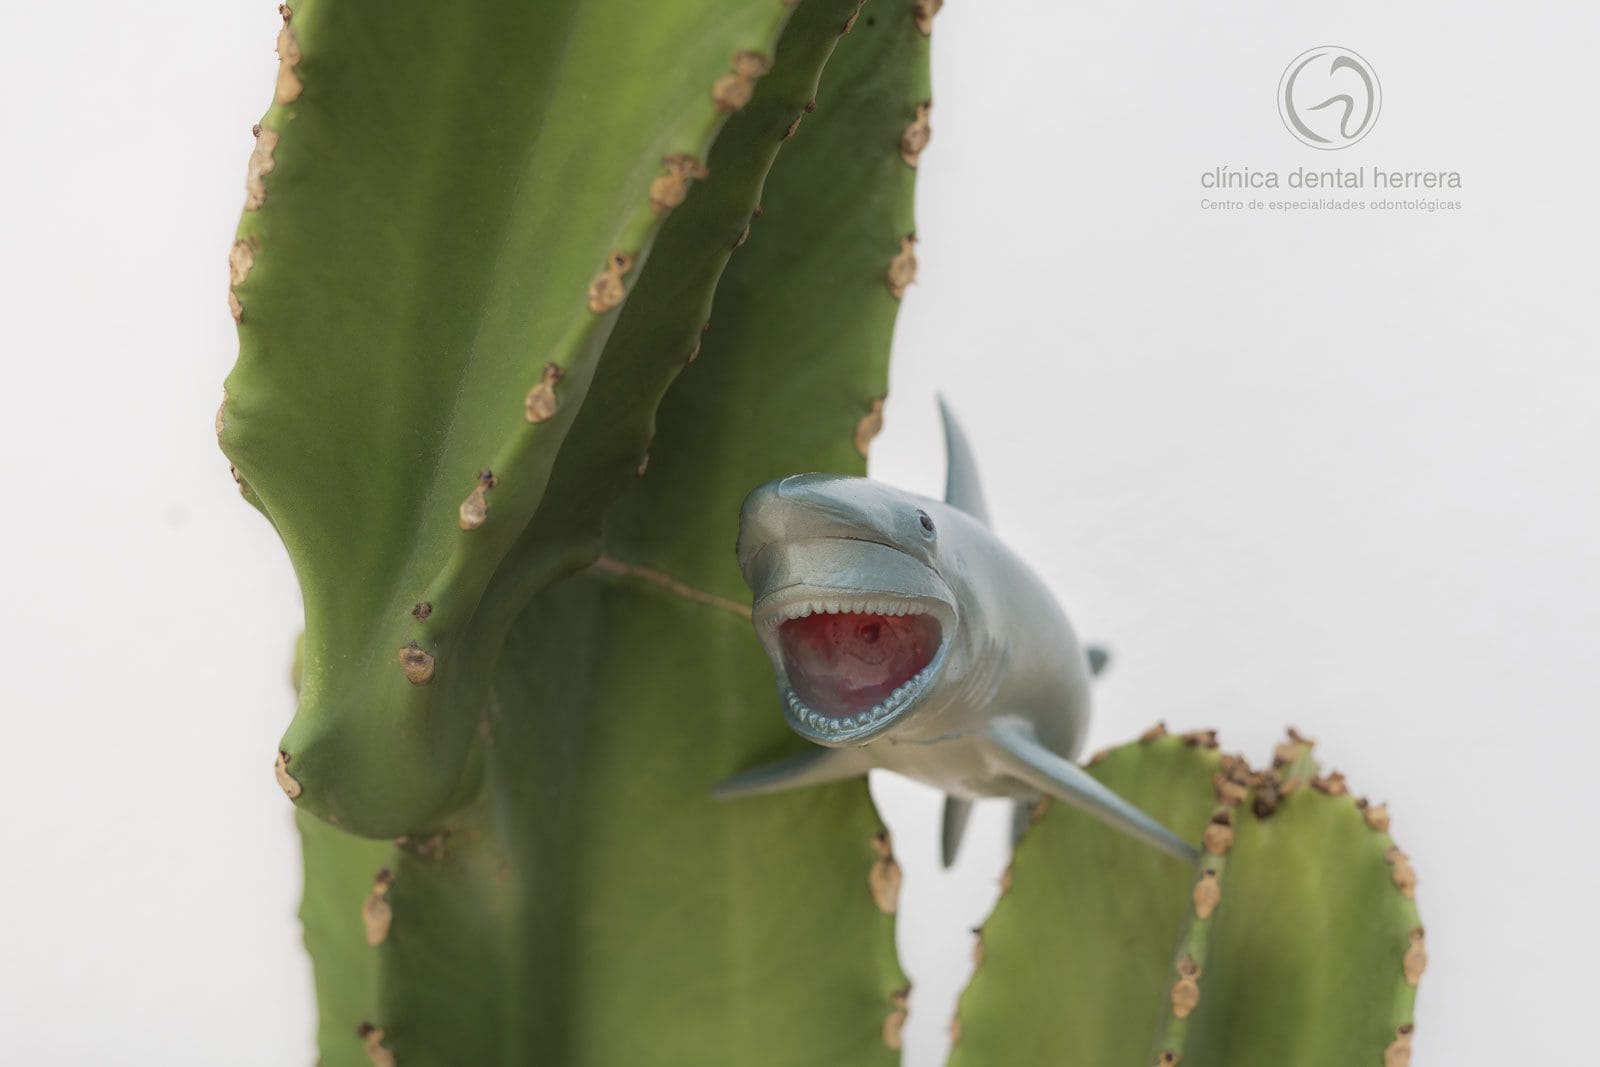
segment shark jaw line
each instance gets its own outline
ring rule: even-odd
[[[903,719],[929,690],[945,664],[957,618],[951,604],[940,599],[886,592],[868,593],[809,587],[766,598],[756,607],[757,629],[774,664],[786,719],[792,729],[813,742],[833,747],[865,744]],[[844,707],[836,696],[833,708],[812,706],[825,703],[815,694],[834,680],[825,673],[818,679],[815,648],[822,647],[830,662],[821,670],[837,669],[838,647],[844,645],[844,654],[875,651],[881,641],[884,658],[893,657],[887,672],[869,680],[869,689],[885,690],[873,699],[857,699]],[[882,664],[868,661],[866,671]],[[861,642],[870,638],[871,644],[863,650]],[[844,663],[846,672],[859,665]]]

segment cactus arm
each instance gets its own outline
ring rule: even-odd
[[[683,0],[643,6],[623,0],[415,5],[390,17],[332,0],[304,0],[285,11],[279,84],[251,160],[246,209],[231,257],[231,304],[239,320],[240,354],[218,416],[219,437],[247,496],[277,527],[297,570],[306,606],[305,680],[299,710],[283,741],[299,804],[362,835],[391,836],[437,823],[472,797],[479,764],[475,736],[502,633],[541,581],[585,561],[579,552],[516,558],[575,417],[586,401],[623,301],[652,257],[655,237],[727,116],[745,104],[791,11],[773,0]],[[531,582],[495,581],[507,566],[536,572]],[[760,173],[742,191],[723,182],[730,201],[754,196]],[[706,232],[696,251],[725,245],[727,234]]]
[[[1141,842],[1184,862],[1193,862],[1198,856],[1197,850],[1151,817],[1108,788],[1083,769],[1040,743],[1025,719],[1003,716],[992,721],[987,728],[987,736],[994,745],[1004,766],[1020,781],[1079,810]]]
[[[1105,839],[1103,829],[1041,819],[1018,847],[1008,890],[982,931],[984,961],[962,998],[953,1067],[992,1063],[1140,1063],[1188,1067],[1401,1067],[1409,1061],[1414,993],[1426,960],[1409,864],[1387,835],[1387,813],[1347,796],[1341,776],[1318,777],[1309,744],[1296,735],[1278,750],[1273,769],[1256,774],[1238,757],[1218,757],[1210,732],[1178,738],[1151,733],[1146,741],[1111,751],[1089,768],[1101,781],[1205,844],[1198,870],[1151,871],[1148,856],[1129,841]]]
[[[774,703],[769,667],[751,633],[731,549],[738,500],[767,469],[861,468],[855,432],[884,389],[895,302],[884,276],[910,226],[912,171],[895,148],[925,98],[927,44],[909,9],[852,20],[852,2],[804,0],[784,34],[773,70],[723,130],[707,162],[712,174],[672,210],[596,367],[590,397],[573,420],[538,509],[494,580],[538,585],[536,554],[591,560],[607,494],[627,489],[604,518],[605,554],[593,568],[544,587],[509,627],[481,724],[483,768],[477,797],[428,835],[414,835],[392,855],[391,924],[380,944],[360,947],[373,961],[373,1015],[349,1019],[355,998],[322,999],[325,1067],[357,1067],[376,1055],[402,1064],[725,1065],[892,1064],[905,1002],[890,929],[899,872],[861,780],[731,805],[712,802],[711,785],[737,770],[796,749],[777,715],[753,711]],[[744,204],[718,184],[739,174],[745,145],[784,145],[774,170],[744,185]],[[751,219],[759,191],[763,214],[723,275],[698,358],[656,406],[701,339],[706,293]],[[349,930],[312,946],[318,969],[348,970]],[[789,58],[827,50],[851,20],[820,85]],[[715,245],[680,246],[685,228],[717,234]],[[361,921],[346,890],[346,926]],[[675,318],[639,317],[652,305]]]

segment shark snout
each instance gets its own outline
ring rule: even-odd
[[[751,565],[762,550],[771,545],[821,535],[827,525],[837,524],[848,516],[829,506],[827,488],[852,480],[833,475],[811,473],[792,475],[765,483],[748,494],[741,509],[737,551],[739,564],[748,581],[751,575]]]

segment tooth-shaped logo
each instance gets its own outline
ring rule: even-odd
[[[1364,138],[1376,122],[1381,108],[1381,87],[1372,66],[1356,52],[1337,46],[1324,46],[1304,52],[1290,63],[1279,80],[1278,99],[1279,112],[1288,131],[1305,145],[1322,150],[1335,150],[1347,147]]]

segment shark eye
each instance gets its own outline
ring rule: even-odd
[[[925,512],[918,512],[920,523],[925,532],[931,535],[935,532],[935,525],[931,517]]]

